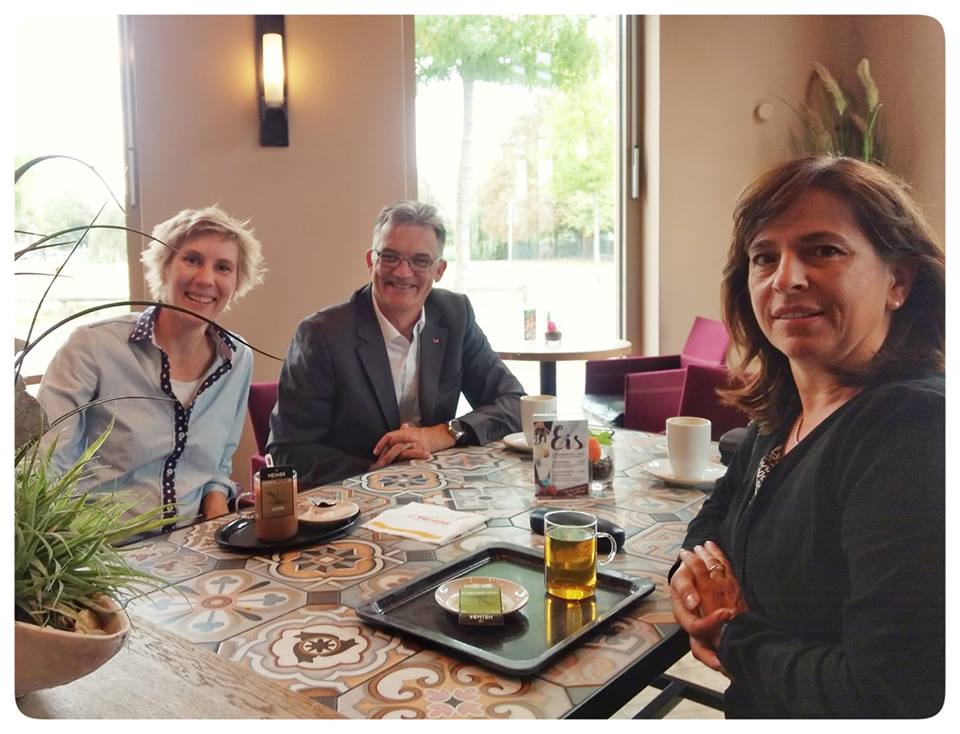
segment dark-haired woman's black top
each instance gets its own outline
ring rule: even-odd
[[[750,611],[734,618],[724,630],[717,656],[733,679],[725,694],[726,714],[731,717],[924,717],[938,712],[944,699],[945,589],[945,386],[943,376],[890,383],[864,391],[832,414],[774,467],[753,496],[759,461],[785,439],[783,434],[764,437],[753,425],[728,470],[689,527],[685,549],[713,538],[724,549],[742,586]]]

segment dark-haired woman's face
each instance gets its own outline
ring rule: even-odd
[[[769,341],[789,358],[794,366],[823,370],[838,368],[856,370],[865,366],[881,346],[889,329],[891,312],[902,304],[908,291],[897,269],[883,262],[857,223],[853,211],[843,200],[825,191],[810,189],[786,211],[758,232],[748,248],[748,283],[753,309],[761,329]]]

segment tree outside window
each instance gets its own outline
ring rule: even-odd
[[[547,311],[567,336],[617,336],[618,256],[614,239],[616,206],[615,134],[617,105],[616,23],[614,18],[565,16],[420,16],[416,17],[417,131],[419,197],[437,205],[452,227],[445,256],[450,264],[443,284],[471,296],[481,325],[494,345],[522,338],[523,308],[536,308],[539,332],[545,328]],[[558,373],[559,401],[563,409],[577,408],[583,388],[583,365],[561,364]],[[537,366],[533,363],[510,364],[529,392],[537,391]]]

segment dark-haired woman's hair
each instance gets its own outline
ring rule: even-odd
[[[733,235],[723,273],[722,298],[725,322],[741,353],[737,386],[722,392],[724,400],[746,412],[766,434],[779,430],[796,409],[798,395],[787,357],[767,340],[760,328],[752,307],[748,284],[748,246],[763,228],[793,205],[807,191],[815,189],[835,195],[850,206],[860,228],[885,263],[916,267],[916,274],[905,303],[891,315],[891,327],[882,346],[864,371],[839,375],[846,384],[865,385],[892,379],[940,372],[944,370],[945,286],[944,254],[905,181],[881,167],[852,158],[825,156],[803,156],[778,164],[754,180],[742,193],[735,208]]]

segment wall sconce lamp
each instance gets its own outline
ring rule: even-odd
[[[285,147],[289,146],[288,135],[286,65],[286,49],[284,29],[284,15],[257,15],[255,21],[257,84],[260,127],[260,145],[267,147]]]

